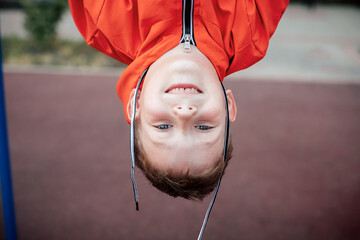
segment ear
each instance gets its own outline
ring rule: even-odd
[[[236,118],[237,113],[237,109],[235,100],[231,90],[229,89],[226,90],[226,95],[228,102],[229,116],[229,120],[230,122],[234,122]]]
[[[134,99],[135,95],[136,89],[133,89],[130,94],[127,106],[127,111],[128,117],[131,121],[133,110]],[[140,102],[139,100],[141,92],[139,89],[138,94],[136,101],[136,111],[135,120],[137,120],[139,116],[140,108]]]

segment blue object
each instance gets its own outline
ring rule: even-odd
[[[4,218],[6,239],[9,240],[16,240],[17,238],[16,226],[15,215],[12,186],[11,173],[9,153],[8,146],[7,129],[6,120],[5,101],[4,86],[3,82],[2,59],[1,42],[0,38],[0,170],[2,198]]]

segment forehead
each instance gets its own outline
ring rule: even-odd
[[[138,127],[137,132],[138,141],[142,146],[142,148],[148,160],[154,166],[164,171],[183,172],[189,171],[190,174],[196,175],[204,173],[213,169],[213,167],[221,157],[224,145],[224,129],[215,134],[211,137],[201,136],[203,137],[195,137],[167,136],[159,137],[152,135],[150,131],[142,127]]]

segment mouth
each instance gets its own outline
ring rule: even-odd
[[[187,95],[195,94],[199,94],[203,93],[198,87],[192,84],[175,84],[171,86],[165,91],[165,93],[174,94],[189,94]]]

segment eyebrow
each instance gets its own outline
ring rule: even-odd
[[[165,122],[162,124],[167,124],[167,121],[174,122],[176,122],[176,117],[174,117],[170,114],[169,113],[164,111],[163,113],[159,114],[155,117],[151,117],[149,122],[146,123],[153,126],[153,123],[151,122],[160,122],[158,123]],[[212,114],[216,116],[214,117],[212,116],[208,117],[204,117],[205,113],[201,113],[203,114],[198,115],[192,122],[191,124],[195,124],[197,122],[201,122],[198,124],[202,124],[203,121],[205,125],[207,123],[211,124],[215,124],[213,120],[202,120],[205,119],[217,119],[215,118],[219,115],[215,114]],[[219,122],[216,121],[217,123],[216,127],[221,124],[221,118]]]
[[[170,139],[172,137],[168,135],[164,135],[166,134],[166,131],[161,132],[154,129],[155,134],[156,133],[160,133],[154,136],[153,132],[144,131],[144,128],[140,131],[142,132],[143,130],[144,132],[140,134],[145,134],[150,141],[155,144],[161,146],[167,146],[169,141],[169,137]],[[220,131],[221,132],[217,133],[214,137],[209,137],[209,134],[215,134],[214,131],[203,131],[203,133],[199,133],[198,137],[199,136],[203,136],[201,138],[210,141],[202,141],[202,145],[201,143],[200,146],[207,146],[207,147],[216,143],[216,142],[221,140],[221,138],[218,138],[224,133]],[[158,137],[162,135],[163,137],[160,138]],[[193,131],[197,131],[195,128]],[[168,132],[171,134],[174,132]]]

